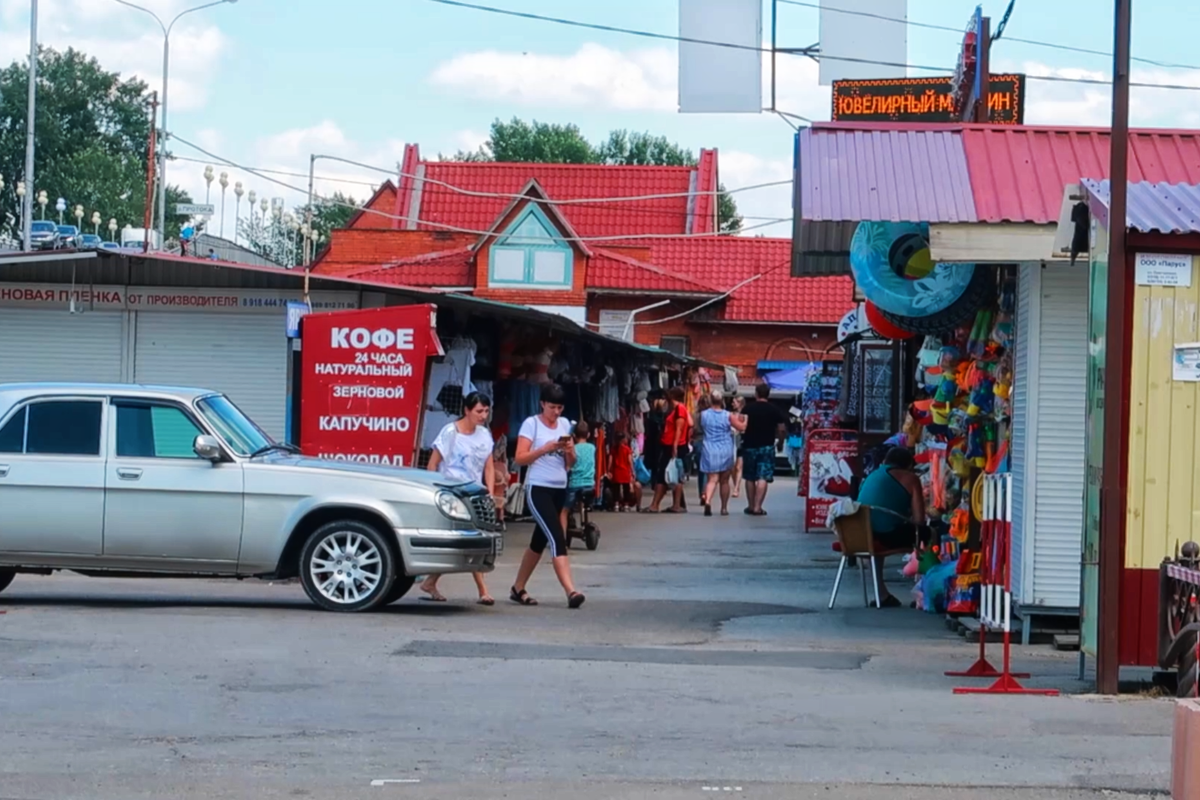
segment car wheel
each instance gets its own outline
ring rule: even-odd
[[[382,604],[393,587],[396,571],[395,559],[392,550],[384,536],[372,526],[356,520],[341,520],[322,525],[310,536],[301,553],[299,571],[304,588],[310,599],[321,608],[332,611],[353,612],[368,610]]]
[[[0,593],[11,584],[14,579],[16,574],[14,570],[0,570]]]
[[[397,575],[391,587],[380,606],[388,605],[401,599],[411,589],[415,582],[415,578],[410,576],[401,575]]]

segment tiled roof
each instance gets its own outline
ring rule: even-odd
[[[424,162],[426,181],[416,181],[416,210],[420,221],[435,224],[418,226],[425,229],[437,229],[438,225],[481,231],[488,230],[508,205],[512,198],[479,196],[463,193],[429,181],[435,180],[471,192],[501,194],[517,194],[532,180],[536,180],[552,200],[634,197],[649,195],[672,194],[679,196],[657,199],[560,205],[561,210],[580,237],[625,234],[684,234],[688,229],[690,191],[694,169],[687,167],[665,167],[492,163]]]
[[[791,240],[753,237],[719,236],[706,238],[678,238],[654,240],[651,245],[651,263],[659,268],[710,286],[718,292],[726,292],[758,275],[762,276],[736,289],[725,303],[721,318],[726,321],[753,322],[801,322],[835,324],[854,306],[852,279],[846,276],[792,278],[790,274]]]
[[[1128,184],[1127,205],[1127,222],[1129,228],[1142,232],[1156,232],[1168,234],[1200,233],[1200,186],[1192,184],[1178,184],[1138,182]],[[1109,208],[1110,182],[1085,179],[1082,183],[1089,193],[1100,202],[1105,210]]]
[[[954,126],[907,126],[828,123],[802,129],[796,136],[801,192],[800,210],[804,220],[833,222],[870,220],[889,221],[975,222],[977,216],[961,138]]]
[[[469,246],[448,251],[432,253],[390,261],[381,266],[371,266],[344,273],[348,277],[382,283],[394,283],[399,285],[419,287],[462,288],[473,286],[475,278],[474,272],[475,254]]]
[[[1065,185],[1079,183],[1082,178],[1103,179],[1108,177],[1110,162],[1109,131],[1105,129],[998,126],[966,126],[962,134],[979,220],[989,222],[1015,221],[1049,224],[1058,222]],[[1134,182],[1200,184],[1200,131],[1135,130],[1130,133],[1129,181]]]
[[[714,295],[720,293],[710,286],[640,261],[627,255],[609,250],[598,250],[588,261],[587,289],[592,290],[608,290],[629,292]]]

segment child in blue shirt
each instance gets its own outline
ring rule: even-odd
[[[590,428],[586,422],[580,420],[572,431],[575,442],[576,462],[569,472],[566,500],[563,510],[563,530],[567,529],[567,514],[574,509],[578,501],[589,496],[594,497],[596,478],[596,446],[589,442]]]

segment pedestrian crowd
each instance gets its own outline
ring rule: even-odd
[[[641,453],[626,432],[618,432],[600,453],[589,425],[583,421],[573,424],[564,416],[565,393],[559,385],[547,384],[540,393],[540,413],[525,419],[517,435],[515,454],[510,463],[506,436],[494,439],[488,425],[492,400],[478,391],[465,396],[463,417],[445,426],[434,441],[428,467],[451,480],[480,483],[491,492],[502,524],[512,494],[509,490],[510,470],[524,468],[524,507],[534,521],[534,531],[509,592],[510,601],[525,606],[538,605],[526,586],[546,551],[571,609],[582,607],[586,597],[575,588],[570,565],[568,526],[570,512],[596,503],[598,464],[610,490],[610,507],[619,512],[686,514],[684,484],[690,474],[697,477],[699,500],[705,516],[712,516],[714,500],[719,501],[719,515],[729,516],[729,498],[739,496],[743,479],[747,496],[746,515],[766,516],[763,504],[774,475],[776,448],[786,435],[787,415],[769,400],[770,387],[759,385],[751,402],[735,396],[727,405],[724,393],[716,390],[698,399],[696,415],[688,409],[682,387],[651,393]],[[439,575],[430,575],[419,585],[427,601],[444,602],[447,598],[438,590]],[[480,605],[495,605],[482,573],[473,573]],[[648,506],[641,506],[647,488],[651,492]]]

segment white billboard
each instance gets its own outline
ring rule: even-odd
[[[819,84],[831,85],[834,80],[855,79],[897,78],[908,77],[903,66],[885,66],[878,63],[862,63],[853,59],[904,65],[907,61],[907,0],[820,0],[821,7],[819,21],[820,61]]]
[[[720,44],[702,44],[684,41],[679,42],[679,110],[683,113],[762,113],[762,0],[679,0],[679,29],[681,38]]]

